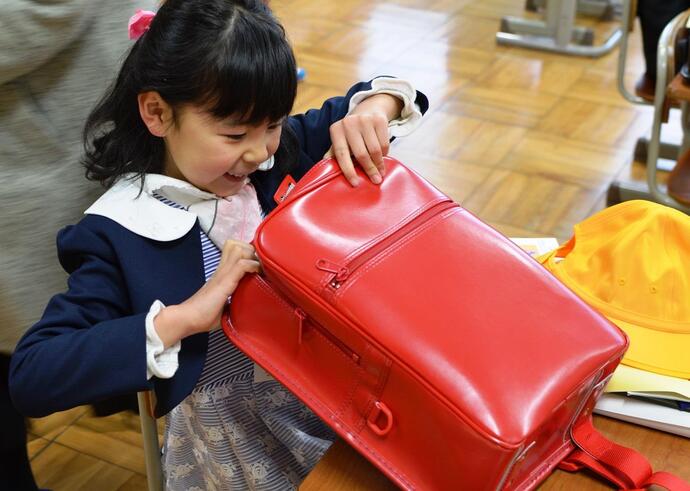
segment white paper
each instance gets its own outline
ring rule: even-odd
[[[690,438],[690,412],[686,412],[661,405],[647,402],[617,394],[604,394],[595,407],[594,412],[603,415],[656,429]]]
[[[509,238],[511,240],[526,252],[532,256],[537,256],[549,252],[558,247],[558,242],[556,238],[550,237],[540,237],[538,238]]]

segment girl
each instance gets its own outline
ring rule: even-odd
[[[426,100],[403,81],[385,78],[355,85],[345,97],[329,99],[320,110],[289,118],[297,87],[294,57],[280,25],[260,0],[167,0],[156,14],[139,11],[130,22],[130,33],[138,37],[113,86],[89,117],[85,128],[87,176],[110,189],[86,211],[86,218],[58,233],[58,253],[61,264],[70,275],[66,292],[51,299],[41,320],[21,339],[12,361],[10,389],[16,406],[27,415],[40,416],[115,395],[152,389],[157,397],[156,415],[167,415],[163,458],[167,489],[294,489],[331,443],[333,434],[296,399],[231,345],[217,329],[220,314],[243,274],[260,270],[249,243],[263,215],[271,210],[291,179],[298,179],[331,148],[352,185],[358,184],[350,154],[354,154],[372,181],[378,184],[385,173],[381,156],[387,154],[390,122],[392,135],[403,133],[421,116],[418,106],[426,110]]]

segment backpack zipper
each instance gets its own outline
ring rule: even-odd
[[[331,273],[327,281],[330,288],[338,290],[347,279],[359,268],[375,257],[384,252],[393,245],[412,231],[423,225],[424,223],[447,210],[459,206],[454,202],[445,200],[431,206],[429,209],[423,212],[398,229],[366,249],[361,253],[355,256],[344,264],[340,264],[324,259],[319,259],[316,263],[317,269]]]

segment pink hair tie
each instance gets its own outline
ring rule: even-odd
[[[139,9],[137,9],[134,15],[130,17],[128,25],[129,39],[137,39],[147,31],[155,15],[156,12]]]

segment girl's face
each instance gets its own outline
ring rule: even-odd
[[[165,174],[169,176],[187,181],[198,188],[215,194],[221,197],[231,196],[239,192],[250,174],[262,163],[275,153],[279,145],[283,121],[265,122],[256,126],[246,124],[233,117],[222,120],[218,120],[199,107],[188,105],[178,109],[177,123],[172,126],[164,138],[166,146]]]

